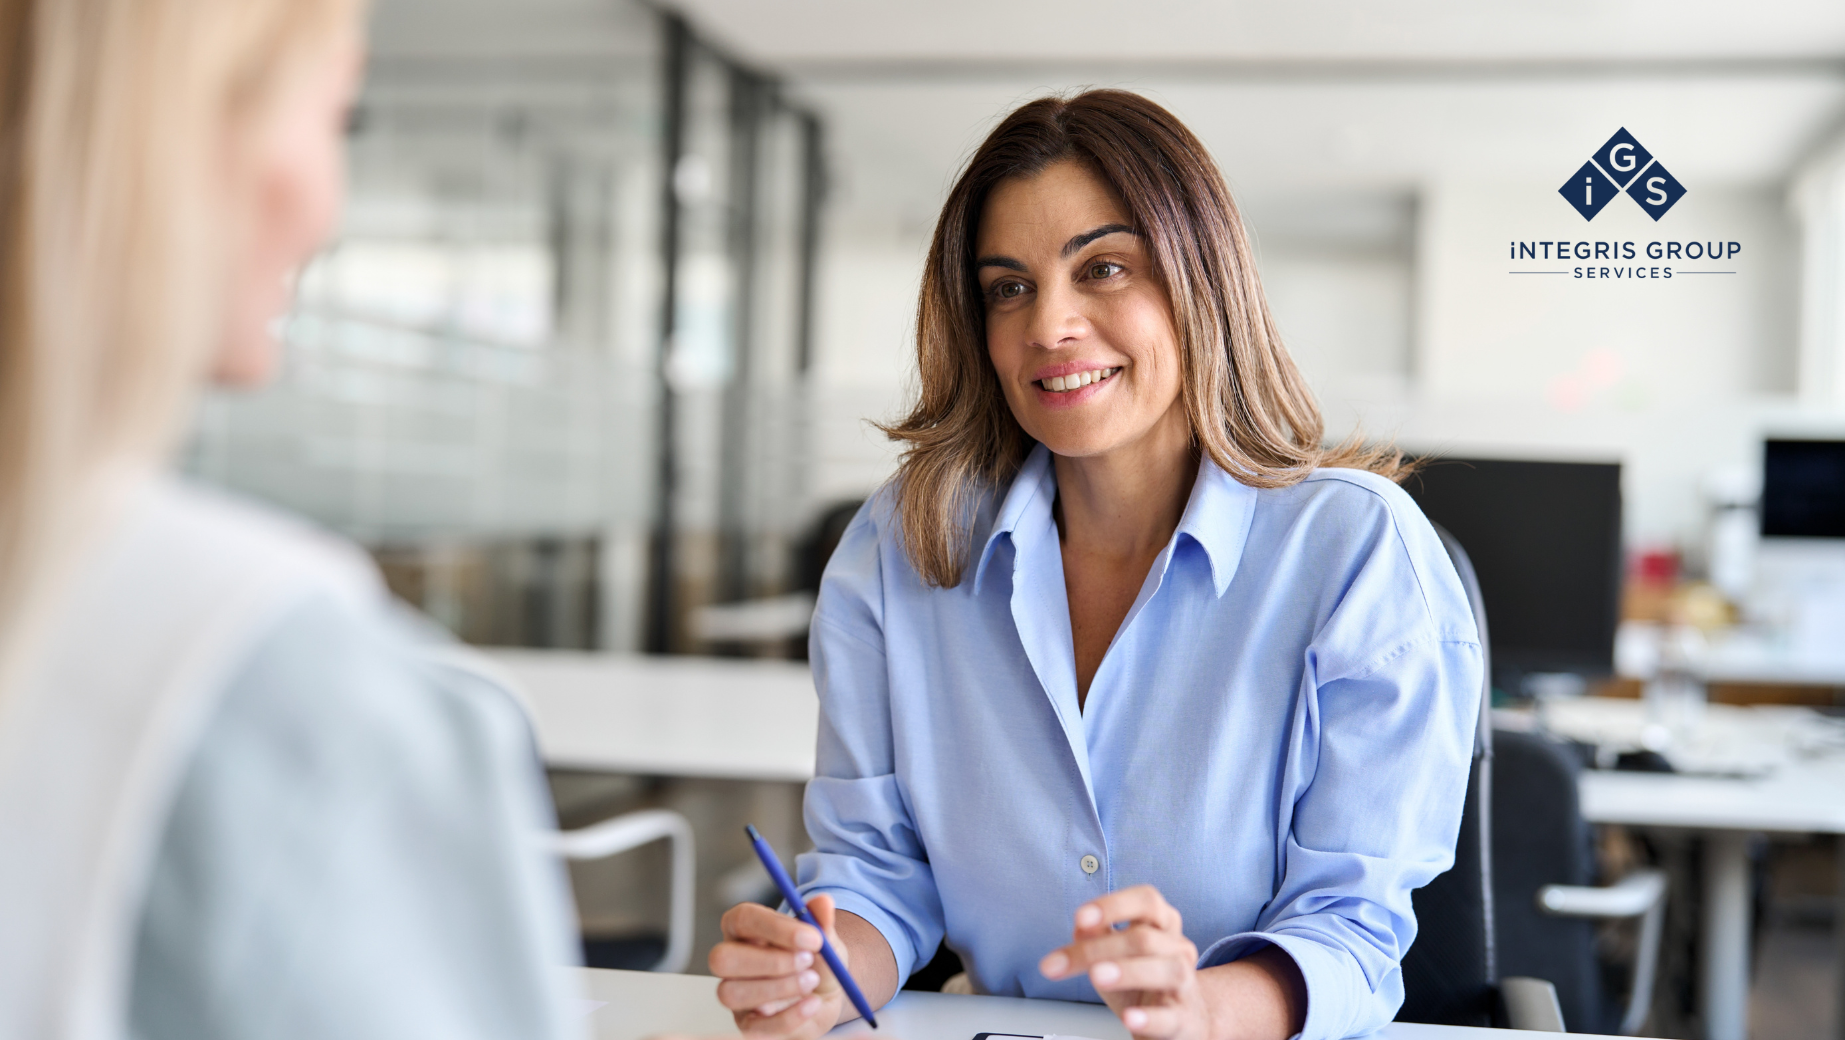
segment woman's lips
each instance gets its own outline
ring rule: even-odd
[[[1032,382],[1036,398],[1043,406],[1054,408],[1072,407],[1084,403],[1111,387],[1120,371],[1120,367],[1089,370]],[[1063,389],[1050,388],[1061,384]]]
[[[1121,371],[1119,366],[1084,370],[1037,380],[1036,385],[1043,391],[1054,393],[1068,393],[1077,391],[1085,387],[1108,380]]]

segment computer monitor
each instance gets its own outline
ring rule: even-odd
[[[1495,686],[1513,695],[1520,693],[1523,675],[1544,672],[1611,674],[1623,571],[1620,466],[1616,464],[1445,458],[1432,459],[1403,485],[1431,520],[1448,530],[1466,550],[1480,582],[1487,617]]]
[[[1760,522],[1761,535],[1770,537],[1845,539],[1845,441],[1770,439],[1765,441]]]

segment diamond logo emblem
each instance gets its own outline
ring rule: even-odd
[[[1622,126],[1558,191],[1586,220],[1593,220],[1615,195],[1624,191],[1656,222],[1688,191],[1626,128]]]
[[[1627,188],[1627,194],[1657,222],[1687,191],[1666,169],[1662,163],[1655,162]]]
[[[1627,188],[1654,158],[1623,126],[1593,155],[1593,160],[1601,170],[1621,188]]]
[[[1611,201],[1620,193],[1620,187],[1614,183],[1598,169],[1593,161],[1587,163],[1559,189],[1559,193],[1587,220],[1591,220]]]

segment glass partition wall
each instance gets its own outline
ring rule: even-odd
[[[817,121],[783,102],[775,83],[731,62],[693,37],[680,22],[667,23],[668,84],[666,149],[672,171],[662,206],[670,307],[662,318],[662,407],[657,436],[660,489],[650,570],[649,649],[664,650],[697,644],[697,627],[685,624],[695,605],[760,599],[784,590],[791,579],[791,548],[804,513],[804,397],[818,183]]]
[[[807,435],[802,422],[819,175],[819,123],[784,99],[775,83],[716,52],[677,18],[637,4],[592,0],[382,0],[375,7],[371,67],[350,135],[350,203],[337,240],[301,276],[295,309],[283,323],[284,367],[276,384],[256,394],[216,393],[204,404],[187,463],[197,476],[294,508],[358,539],[376,554],[394,591],[470,641],[495,644],[667,651],[747,649],[699,642],[686,622],[700,606],[785,592],[799,530],[811,510],[803,494]]]

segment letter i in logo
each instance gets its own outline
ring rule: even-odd
[[[1560,190],[1560,194],[1587,220],[1592,220],[1620,191],[1620,187],[1614,183],[1591,161],[1584,164]]]

